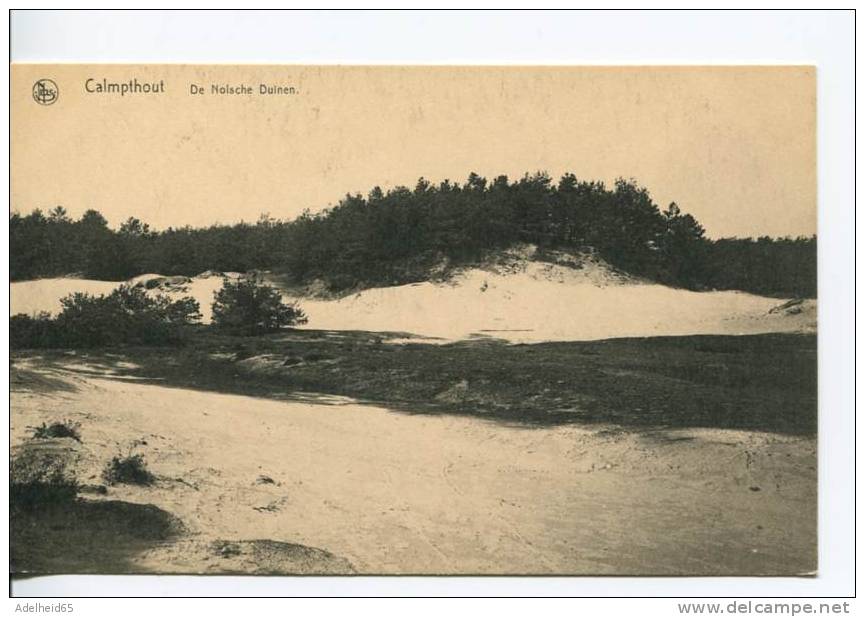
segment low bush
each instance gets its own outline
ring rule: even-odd
[[[12,458],[10,469],[10,505],[12,511],[35,511],[50,507],[67,504],[75,499],[80,488],[76,479],[67,469],[65,458],[53,452],[45,452],[27,449]]]
[[[29,511],[52,506],[60,505],[75,500],[79,487],[76,481],[67,477],[61,472],[57,471],[49,475],[45,475],[40,478],[21,483],[11,482],[10,487],[10,503],[15,509]]]
[[[214,294],[213,313],[213,324],[215,328],[231,334],[246,335],[255,335],[276,331],[282,328],[307,323],[307,317],[298,305],[285,303],[279,291],[268,285],[263,283],[256,277],[236,281],[226,280],[221,289]]]
[[[155,477],[147,468],[146,463],[142,454],[136,454],[125,456],[115,456],[106,468],[103,474],[104,480],[110,484],[123,484],[150,485],[155,481]]]
[[[10,319],[10,341],[12,348],[74,348],[103,347],[115,345],[152,345],[175,344],[181,341],[184,328],[200,320],[199,304],[192,298],[172,299],[163,295],[150,296],[142,288],[123,285],[106,295],[95,296],[85,293],[74,293],[61,300],[62,312],[54,319],[44,312],[36,316],[16,315]]]
[[[19,348],[43,348],[55,346],[58,335],[58,330],[55,322],[47,312],[41,312],[34,316],[19,314],[10,317],[10,347],[14,349]]]
[[[54,422],[47,424],[43,422],[41,426],[33,428],[33,438],[38,439],[63,438],[71,438],[81,443],[80,428],[80,424],[67,420],[60,422]]]

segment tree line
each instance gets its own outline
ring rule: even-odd
[[[348,194],[336,205],[313,215],[308,211],[290,222],[263,215],[257,222],[196,228],[184,227],[155,231],[138,218],[130,218],[114,230],[96,209],[73,221],[63,207],[10,216],[10,270],[12,281],[75,274],[90,278],[119,281],[145,272],[193,276],[207,270],[231,271],[278,270],[300,285],[321,278],[332,291],[426,280],[434,267],[475,264],[491,253],[521,243],[535,243],[540,249],[592,250],[621,271],[664,284],[693,289],[738,289],[771,296],[816,296],[816,237],[709,240],[698,221],[674,203],[662,210],[653,202],[648,191],[633,181],[619,179],[609,188],[603,182],[578,180],[573,174],[565,174],[555,183],[546,173],[527,174],[514,182],[502,175],[490,181],[472,172],[463,184],[446,180],[435,185],[421,177],[414,188],[398,187],[385,191],[376,186],[366,195]]]

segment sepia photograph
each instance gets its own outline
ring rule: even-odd
[[[11,366],[10,564],[13,575],[96,574],[812,576],[817,575],[817,291],[816,72],[814,66],[524,66],[102,65],[13,64],[11,88],[10,338]]]

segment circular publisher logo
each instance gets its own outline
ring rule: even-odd
[[[57,85],[52,79],[41,79],[34,83],[32,92],[34,100],[41,105],[50,105],[56,102],[59,95],[59,90]]]

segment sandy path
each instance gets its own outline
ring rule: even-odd
[[[151,469],[162,478],[154,488],[112,487],[107,498],[154,504],[178,516],[197,539],[271,539],[321,548],[349,560],[359,573],[794,574],[816,570],[816,440],[735,431],[691,430],[640,435],[571,427],[524,429],[471,418],[404,414],[335,398],[315,403],[292,403],[55,373],[78,389],[74,392],[19,390],[12,395],[12,444],[26,440],[29,426],[61,417],[81,421],[84,456],[80,474],[95,483],[106,461],[138,439]],[[205,563],[181,546],[154,549],[137,557],[137,568],[156,571],[213,571],[221,564]],[[258,483],[266,475],[275,483]]]

